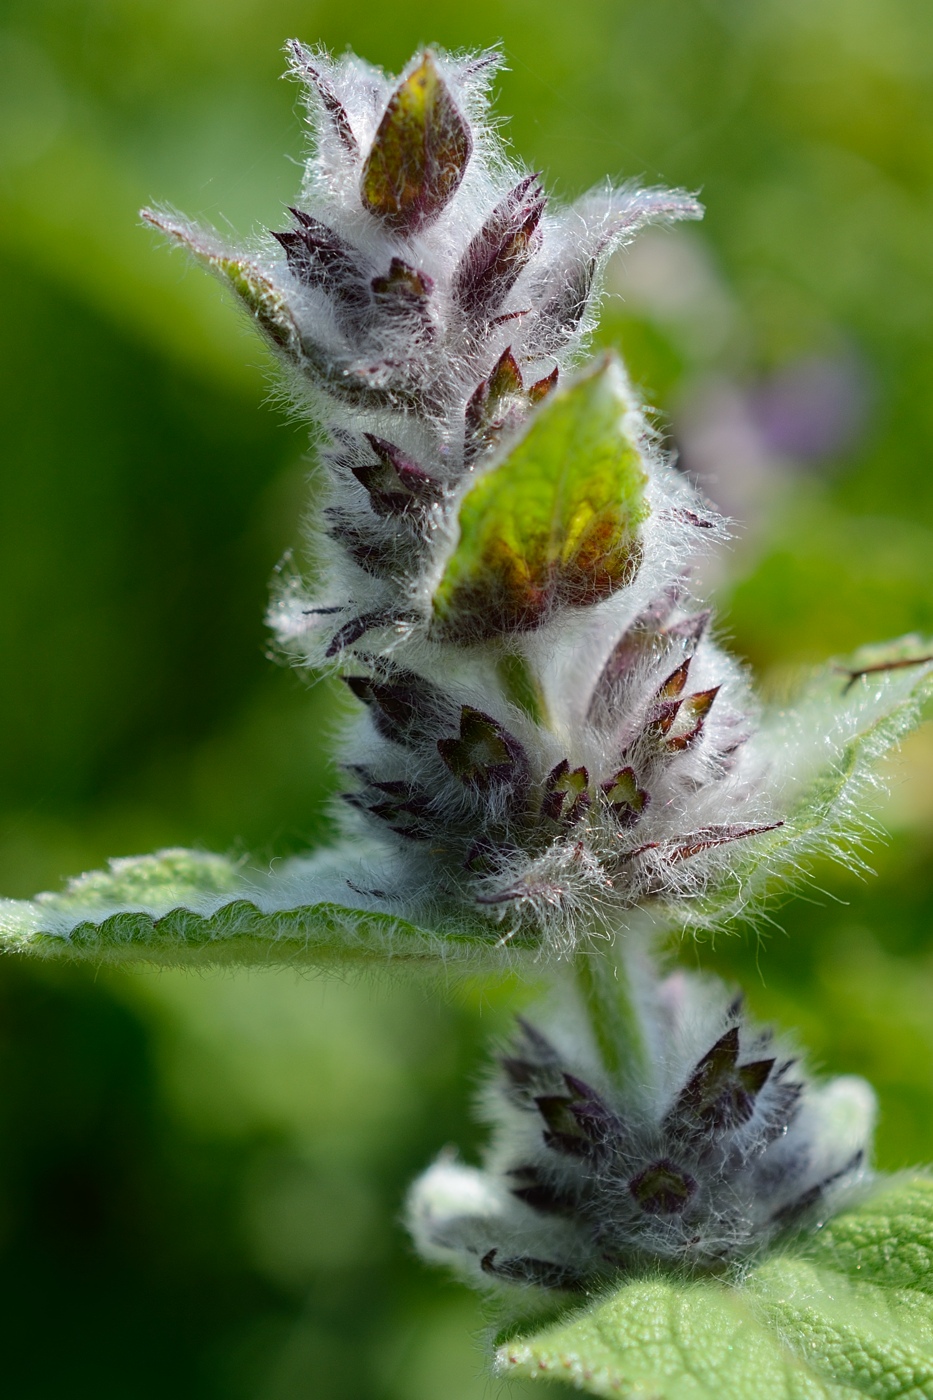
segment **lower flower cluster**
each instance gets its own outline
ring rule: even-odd
[[[513,1043],[503,1052],[486,1100],[495,1129],[486,1167],[482,1172],[444,1156],[415,1184],[410,1201],[410,1225],[421,1252],[487,1282],[579,1291],[611,1276],[659,1262],[707,1271],[752,1256],[777,1235],[817,1221],[868,1176],[867,1152],[874,1115],[874,1095],[862,1080],[846,1076],[818,1086],[809,1081],[797,1060],[744,1020],[740,1000],[725,1005],[723,988],[679,973],[656,986],[648,1036],[655,1046],[661,1081],[651,1085],[651,1070],[622,1089],[599,1070],[592,1055],[565,1035],[554,1039],[522,1020]]]

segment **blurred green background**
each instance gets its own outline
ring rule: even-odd
[[[271,570],[297,536],[306,493],[305,434],[269,402],[268,360],[216,285],[152,243],[135,211],[155,199],[240,232],[277,223],[297,188],[303,137],[294,86],[279,81],[282,42],[292,34],[399,69],[419,43],[505,46],[498,106],[517,151],[567,197],[610,174],[699,188],[709,213],[701,229],[650,234],[613,268],[601,336],[619,344],[685,463],[744,526],[712,579],[736,647],[768,685],[794,666],[933,622],[933,7],[914,0],[530,0],[377,6],[356,0],[3,0],[0,4],[0,245],[3,254],[0,521],[0,891],[25,896],[115,855],[182,843],[273,858],[321,840],[328,828],[327,740],[338,693],[268,664],[262,617]],[[398,1222],[405,1183],[445,1141],[478,1142],[469,1109],[488,1034],[503,1026],[521,988],[473,985],[440,998],[432,988],[266,975],[114,974],[5,961],[0,967],[0,1300],[6,1391],[20,1399],[176,1396],[212,1400],[479,1400],[497,1389],[482,1377],[483,1314],[473,1297],[414,1262]],[[739,935],[680,955],[744,979],[753,1008],[797,1030],[819,1068],[868,1074],[882,1097],[878,1160],[892,1168],[933,1158],[933,740],[921,734],[895,767],[869,883],[827,866],[762,941]]]

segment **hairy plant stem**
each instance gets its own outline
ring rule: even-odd
[[[632,969],[619,939],[611,952],[584,949],[575,955],[574,966],[577,985],[586,1010],[600,1057],[607,1074],[624,1091],[638,1095],[644,1092],[651,1079],[651,1056],[634,986]]]

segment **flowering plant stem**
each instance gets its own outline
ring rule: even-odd
[[[608,1077],[624,1093],[637,1093],[652,1081],[652,1063],[639,1004],[624,949],[617,947],[610,951],[594,949],[589,945],[574,955],[574,969],[577,983],[601,1062]]]
[[[311,532],[317,564],[310,583],[285,570],[269,616],[285,660],[342,675],[357,709],[342,744],[343,843],[264,873],[222,857],[175,850],[115,861],[53,895],[0,903],[0,947],[33,954],[170,963],[290,961],[329,967],[394,963],[549,974],[555,994],[493,1051],[483,1102],[490,1142],[479,1167],[443,1154],[410,1189],[407,1222],[419,1251],[492,1295],[512,1320],[551,1302],[577,1309],[548,1329],[515,1336],[496,1354],[500,1372],[552,1377],[596,1394],[683,1400],[836,1400],[850,1392],[933,1400],[933,1186],[925,1175],[885,1184],[870,1167],[875,1095],[858,1077],[814,1080],[795,1049],[748,1017],[735,987],[661,966],[667,934],[726,929],[753,918],[822,851],[853,862],[877,759],[918,721],[933,692],[930,644],[912,636],[823,671],[775,714],[759,704],[745,670],[717,642],[712,612],[692,591],[695,560],[726,533],[723,521],[663,452],[616,355],[584,361],[605,261],[646,223],[700,218],[700,205],[686,192],[603,186],[562,210],[550,204],[537,175],[512,164],[485,112],[498,54],[419,53],[401,76],[293,43],[289,66],[305,90],[314,146],[288,227],[245,249],[163,210],[143,217],[222,279],[278,356],[296,407],[314,422],[326,499]]]

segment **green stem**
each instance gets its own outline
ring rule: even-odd
[[[510,651],[503,651],[498,659],[497,672],[507,698],[527,715],[534,723],[546,726],[548,722],[543,689],[529,662],[523,655]]]
[[[604,1066],[609,1076],[625,1089],[636,1090],[647,1086],[651,1071],[651,1059],[629,969],[623,950],[579,952],[575,958],[576,979]]]

